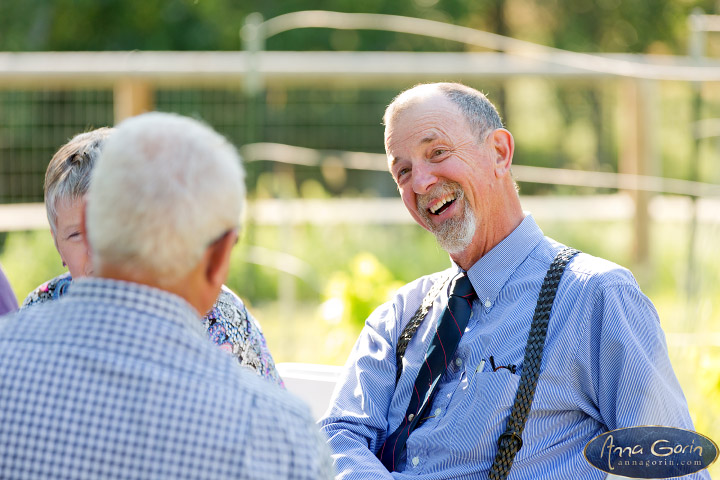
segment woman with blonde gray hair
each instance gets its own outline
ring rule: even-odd
[[[77,135],[59,149],[50,162],[46,171],[44,189],[45,205],[52,236],[64,266],[68,268],[67,272],[42,284],[27,296],[20,309],[24,309],[61,297],[72,285],[72,279],[93,275],[91,255],[86,246],[82,214],[84,197],[89,188],[91,172],[105,140],[113,133],[114,129],[105,127]],[[210,340],[221,348],[235,356],[240,364],[253,370],[259,375],[279,385],[283,385],[258,323],[248,311],[242,300],[224,285],[212,308],[202,319]]]

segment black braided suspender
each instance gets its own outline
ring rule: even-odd
[[[567,247],[556,255],[545,276],[538,298],[528,338],[523,364],[523,370],[515,399],[505,432],[498,439],[498,451],[489,475],[489,480],[505,480],[516,456],[522,445],[522,435],[534,396],[539,374],[550,314],[561,278],[568,263],[580,251]],[[399,337],[396,352],[397,371],[396,376],[396,385],[403,371],[402,361],[407,347],[436,298],[453,276],[449,275],[436,281]]]
[[[549,319],[551,310],[560,280],[568,263],[579,251],[570,248],[566,248],[557,254],[546,275],[541,288],[528,338],[523,365],[523,369],[516,396],[508,422],[506,430],[498,439],[498,451],[489,475],[489,480],[505,480],[514,461],[515,456],[522,446],[522,440],[521,436],[530,410],[538,380]]]
[[[423,300],[420,306],[403,330],[399,337],[396,352],[396,386],[398,382],[403,370],[402,360],[408,345],[411,340],[427,315],[435,299],[452,278],[454,274],[451,274],[437,280],[432,286]]]

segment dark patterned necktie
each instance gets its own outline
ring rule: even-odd
[[[439,321],[436,334],[429,347],[415,383],[405,417],[399,427],[388,438],[378,454],[381,461],[391,473],[395,470],[405,446],[407,439],[412,431],[421,423],[424,411],[430,403],[431,394],[439,379],[452,359],[470,317],[472,309],[472,302],[476,295],[466,273],[462,273],[451,282],[448,304]]]

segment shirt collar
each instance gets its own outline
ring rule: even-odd
[[[480,301],[490,305],[494,304],[500,291],[512,275],[544,237],[543,233],[529,213],[515,230],[476,262],[468,271],[468,275]]]
[[[159,317],[190,330],[201,338],[206,338],[204,327],[195,309],[181,297],[166,291],[137,283],[97,277],[85,277],[73,280],[73,286],[65,296],[92,302],[101,302],[112,304],[120,308],[135,312],[142,311],[150,316],[147,318]]]

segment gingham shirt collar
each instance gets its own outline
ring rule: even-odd
[[[200,317],[192,306],[182,298],[172,293],[156,288],[141,284],[119,280],[95,277],[91,278],[79,278],[73,281],[73,286],[65,296],[68,300],[75,299],[87,302],[102,302],[109,305],[114,305],[123,310],[130,311],[141,311],[145,314],[161,317],[183,328],[188,329],[200,338],[206,339],[207,335]]]

